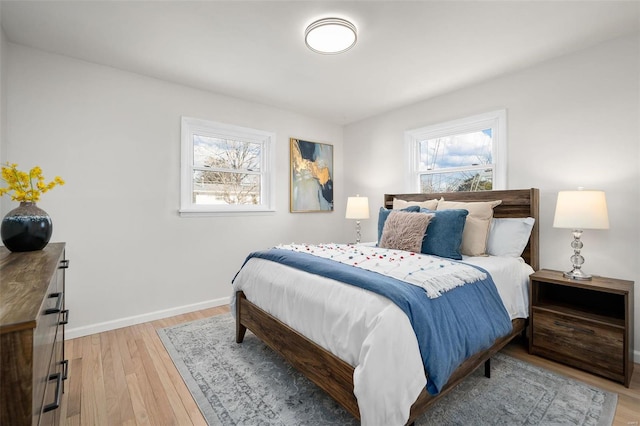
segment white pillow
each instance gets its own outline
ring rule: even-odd
[[[520,257],[528,242],[535,220],[534,218],[529,217],[525,218],[494,218],[491,224],[487,244],[487,254],[497,256]]]

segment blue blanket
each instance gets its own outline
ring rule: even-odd
[[[428,298],[422,288],[380,274],[304,253],[280,249],[271,249],[252,253],[246,258],[245,263],[251,258],[262,258],[369,290],[377,293],[391,300],[406,313],[416,334],[427,378],[427,391],[431,394],[437,394],[447,382],[454,370],[468,357],[491,346],[495,340],[510,333],[512,329],[510,317],[501,300],[493,281],[487,272],[487,279],[455,288],[434,299]]]

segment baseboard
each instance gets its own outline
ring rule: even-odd
[[[634,363],[639,364],[640,364],[640,350],[635,350],[633,353],[634,359]]]
[[[226,305],[230,303],[230,297],[223,297],[225,298],[216,299],[189,305],[186,305],[159,311],[152,312],[140,315],[79,327],[65,329],[65,339],[71,339],[134,325],[187,313],[218,306]]]

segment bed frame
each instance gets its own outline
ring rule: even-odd
[[[356,418],[360,419],[358,404],[353,392],[353,367],[280,321],[246,299],[242,291],[236,293],[236,341],[241,344],[248,329],[309,379],[326,392]],[[536,219],[529,241],[522,256],[535,270],[539,270],[539,189],[514,190],[417,194],[384,194],[384,206],[391,209],[394,198],[413,201],[423,201],[442,197],[448,201],[479,201],[502,200],[502,203],[494,208],[494,217],[500,218],[517,217],[532,217]],[[525,331],[526,319],[514,319],[511,334],[496,340],[490,348],[474,355],[466,360],[454,371],[449,380],[438,395],[430,395],[424,389],[412,406],[408,423],[411,424],[434,403],[480,366],[485,364],[485,375],[489,375],[488,367],[490,358],[514,338]]]

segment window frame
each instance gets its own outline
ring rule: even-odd
[[[424,173],[419,167],[419,147],[420,141],[442,137],[484,130],[488,128],[492,128],[492,155],[493,175],[492,190],[507,190],[507,142],[506,109],[502,109],[458,119],[405,131],[405,149],[406,169],[405,186],[407,192],[421,192],[420,175]],[[459,170],[459,167],[449,169],[438,169],[442,173]],[[474,167],[464,168],[470,170]]]
[[[184,217],[195,216],[237,215],[260,214],[275,212],[275,143],[276,137],[275,133],[218,122],[183,116],[181,120],[181,182],[179,215]],[[258,205],[238,204],[231,205],[227,204],[196,204],[192,201],[193,193],[193,175],[195,170],[200,170],[194,164],[194,150],[193,143],[194,135],[243,141],[261,145],[261,163],[260,167],[261,193],[260,198],[262,202]]]

